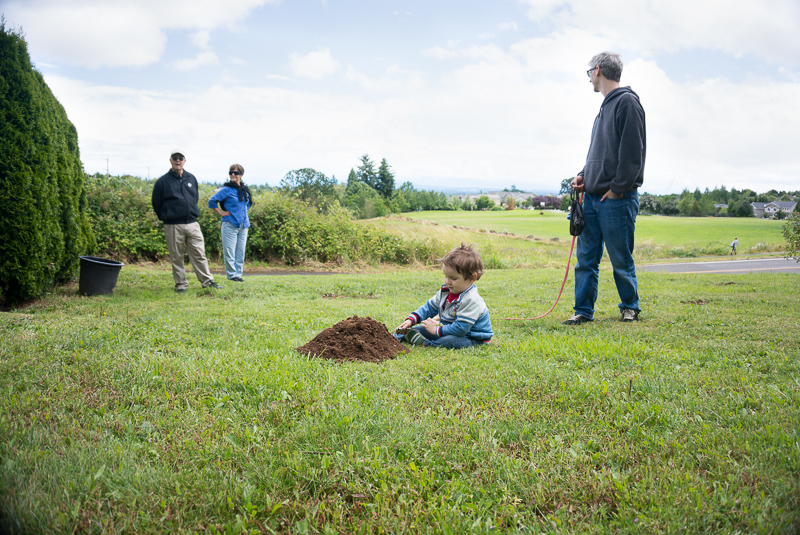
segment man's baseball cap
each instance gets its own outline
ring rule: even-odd
[[[182,150],[174,149],[176,150],[172,150],[170,154],[170,157],[174,156],[177,154],[184,157],[185,159],[185,155]]]

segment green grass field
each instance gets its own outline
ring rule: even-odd
[[[644,255],[655,257],[678,256],[694,256],[690,251],[728,251],[728,246],[735,236],[740,240],[740,253],[782,250],[785,242],[781,230],[784,222],[751,218],[696,218],[653,216],[638,216],[636,230],[637,247],[645,251]],[[456,225],[487,231],[506,232],[521,236],[532,236],[545,240],[555,237],[562,241],[570,240],[569,228],[565,212],[514,210],[510,211],[461,212],[457,211],[417,212],[404,215],[412,219],[430,221],[445,225]]]
[[[72,284],[27,307],[0,314],[0,533],[797,533],[800,529],[800,303],[796,274],[684,275],[641,273],[642,322],[620,324],[610,271],[602,270],[597,321],[574,329],[559,325],[571,312],[571,285],[552,316],[528,323],[502,320],[507,316],[529,316],[547,310],[557,291],[562,268],[488,270],[478,285],[492,312],[495,338],[489,346],[459,351],[417,349],[381,364],[338,363],[302,356],[294,350],[324,329],[355,314],[374,318],[392,328],[433,293],[442,278],[438,270],[425,268],[356,275],[248,277],[243,285],[226,284],[222,291],[202,291],[194,279],[186,295],[174,294],[170,271],[125,266],[114,296],[80,297]]]

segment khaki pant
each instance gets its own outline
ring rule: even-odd
[[[164,224],[165,236],[171,261],[173,277],[176,290],[187,289],[188,285],[184,264],[184,250],[185,250],[194,269],[195,274],[203,287],[207,287],[215,280],[210,272],[205,254],[204,238],[199,223],[195,222],[190,224]]]

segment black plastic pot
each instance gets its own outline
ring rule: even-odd
[[[88,256],[80,256],[80,268],[79,293],[87,296],[107,294],[112,294],[117,282],[119,273],[121,268],[124,264],[114,260]]]

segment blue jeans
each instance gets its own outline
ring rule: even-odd
[[[411,327],[416,330],[426,338],[425,347],[440,347],[448,349],[459,349],[478,345],[482,343],[480,341],[465,337],[459,337],[451,335],[440,337],[431,334],[421,325]],[[405,337],[396,334],[395,337],[399,340],[401,340]]]
[[[237,277],[242,278],[246,244],[249,228],[237,227],[226,221],[222,221],[221,226],[221,235],[223,247],[223,254],[226,273],[228,280]]]
[[[577,255],[575,267],[575,313],[592,320],[598,291],[599,264],[605,247],[613,268],[614,279],[621,302],[618,306],[622,309],[626,308],[639,311],[638,287],[633,257],[635,224],[639,206],[638,191],[625,193],[624,199],[615,199],[607,198],[601,202],[602,195],[585,194],[583,202],[585,225],[583,232],[577,239]]]

